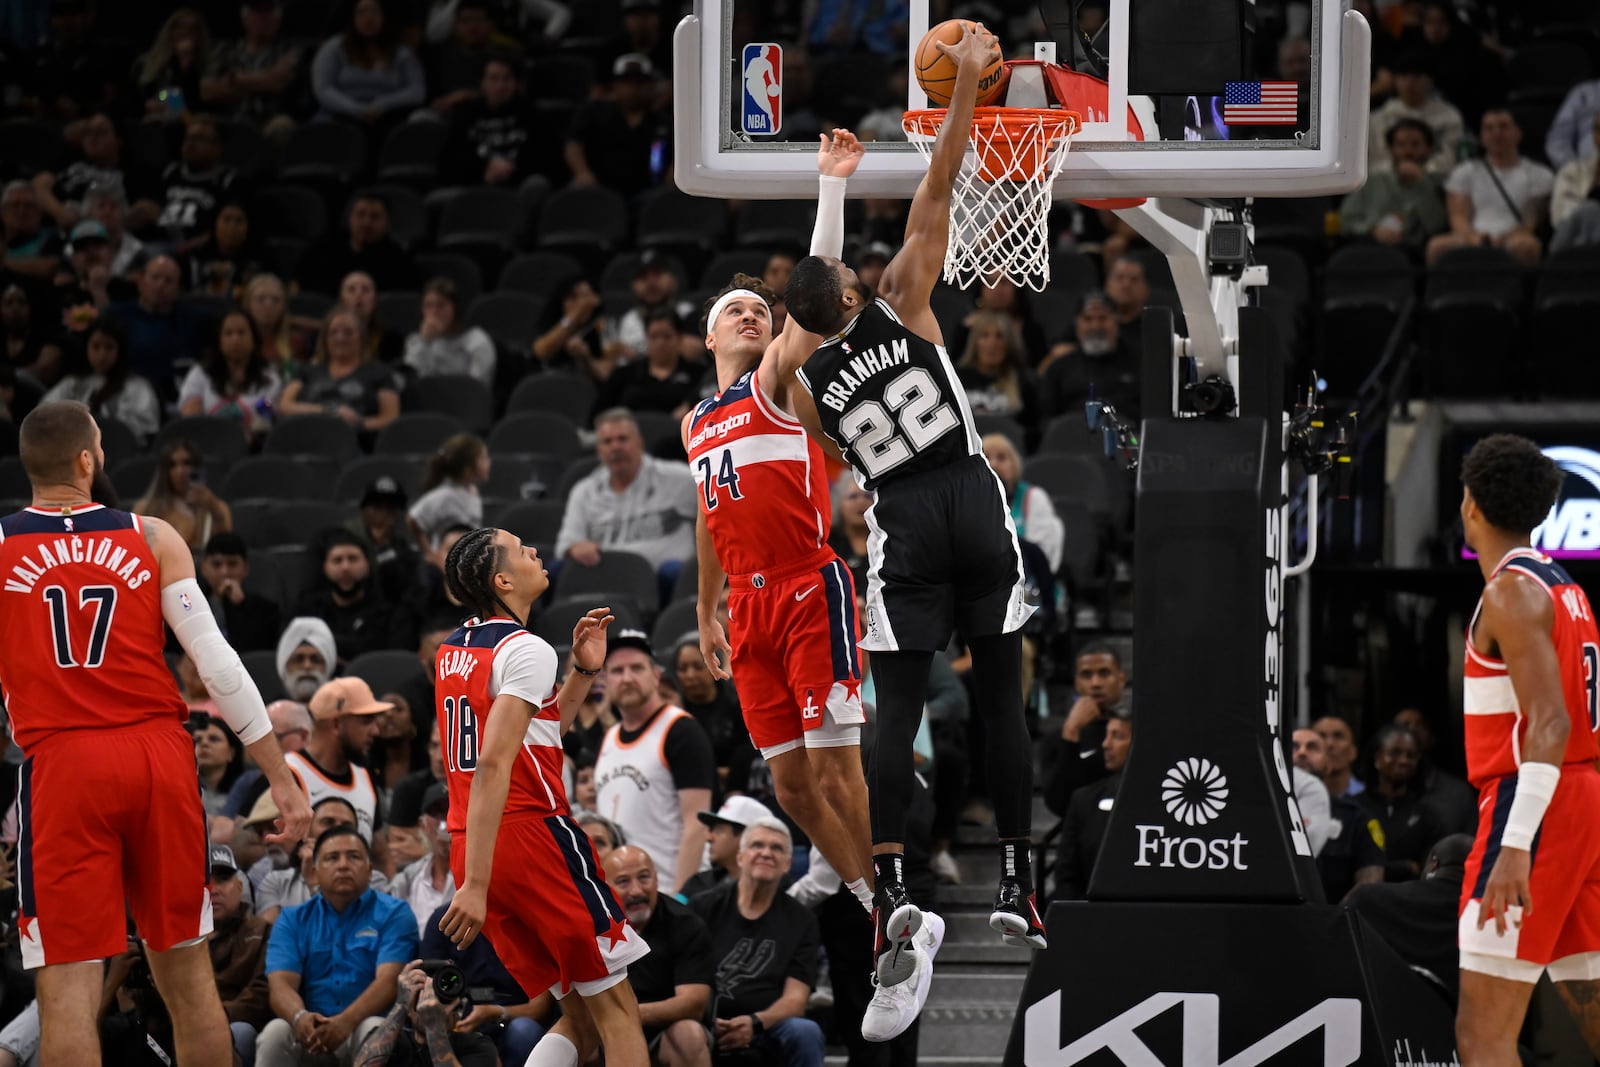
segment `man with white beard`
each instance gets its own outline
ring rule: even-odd
[[[301,616],[291,620],[280,636],[276,652],[276,665],[288,698],[306,704],[318,689],[331,678],[333,665],[337,662],[335,638],[327,623],[317,617]]]

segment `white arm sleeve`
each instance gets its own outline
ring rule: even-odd
[[[842,255],[844,234],[844,204],[846,179],[841,177],[820,176],[816,218],[809,255],[838,258]]]
[[[223,719],[246,746],[273,731],[259,690],[244,668],[238,655],[219,630],[208,602],[194,578],[185,578],[168,585],[161,590],[162,614],[191,659]]]
[[[493,696],[508,694],[521,698],[537,708],[550,696],[555,687],[558,663],[554,648],[528,632],[516,633],[495,651],[491,672],[490,691]]]

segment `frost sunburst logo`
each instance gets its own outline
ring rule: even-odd
[[[1181,761],[1168,772],[1161,784],[1163,801],[1169,814],[1184,826],[1203,826],[1215,819],[1224,809],[1229,792],[1226,777],[1215,764],[1204,758],[1190,758]]]
[[[1136,867],[1226,870],[1247,870],[1242,851],[1248,842],[1238,833],[1225,837],[1171,836],[1164,825],[1140,824],[1135,826],[1138,836]],[[1161,783],[1161,801],[1168,815],[1183,827],[1200,827],[1211,823],[1223,813],[1230,793],[1227,777],[1219,766],[1206,758],[1192,757],[1181,760],[1168,771]]]

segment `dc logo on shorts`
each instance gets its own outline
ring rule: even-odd
[[[814,690],[808,688],[806,692],[806,702],[802,710],[803,721],[815,721],[820,719],[821,715],[821,708],[815,704],[814,697]]]
[[[764,588],[766,581],[763,575],[759,574],[752,575],[751,582],[752,587],[758,589]]]
[[[742,59],[743,87],[740,127],[745,135],[772,135],[780,132],[782,121],[782,47],[774,43],[752,43],[744,46]]]

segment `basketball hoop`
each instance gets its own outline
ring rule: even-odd
[[[1068,109],[980,107],[974,109],[970,137],[975,153],[964,158],[953,187],[950,229],[943,274],[945,280],[963,288],[1001,273],[1018,285],[1042,291],[1049,280],[1050,241],[1046,225],[1052,201],[1052,186],[1065,161],[1073,137],[1081,125],[1081,115]],[[946,108],[906,111],[903,120],[904,131],[926,161],[931,161],[932,147],[948,113]]]

